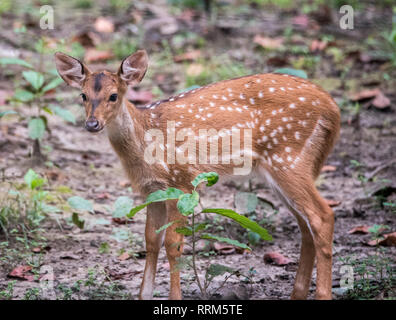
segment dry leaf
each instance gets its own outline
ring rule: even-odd
[[[8,276],[12,278],[16,278],[21,280],[34,281],[34,275],[31,273],[32,267],[27,265],[22,265],[24,266],[19,266],[13,269],[8,275]]]
[[[219,253],[224,255],[233,254],[235,251],[235,247],[231,245],[218,242],[215,242],[213,245],[215,250]]]
[[[337,170],[337,167],[330,165],[326,165],[322,167],[321,172],[333,172]]]
[[[259,35],[256,35],[253,40],[254,43],[258,44],[264,48],[271,49],[278,49],[281,47],[282,47],[283,42],[283,38],[275,38],[263,37]]]
[[[176,62],[189,61],[193,61],[201,57],[201,51],[199,50],[192,50],[176,56],[174,57],[174,61]]]
[[[97,195],[96,195],[95,199],[99,200],[110,199],[111,197],[109,193],[105,192],[101,193]]]
[[[386,108],[386,107],[390,106],[391,100],[387,97],[380,91],[376,96],[374,100],[372,101],[372,105],[377,108],[380,109]]]
[[[113,22],[109,19],[104,17],[98,17],[95,22],[94,25],[95,30],[102,33],[110,33],[114,32],[114,26]]]
[[[368,234],[369,232],[369,230],[367,230],[371,227],[366,225],[363,225],[355,227],[348,231],[349,234]]]
[[[328,43],[329,42],[318,40],[313,40],[311,43],[310,47],[310,51],[313,52],[318,51],[322,51],[327,47]]]
[[[130,259],[131,257],[131,255],[126,252],[122,253],[118,258],[120,261],[124,261]]]
[[[338,200],[326,199],[325,200],[330,207],[334,207],[339,206],[342,202]]]
[[[135,222],[136,221],[132,219],[128,219],[123,217],[124,218],[118,218],[114,217],[113,216],[112,221],[117,224],[122,224],[122,225],[126,224],[130,224]]]
[[[358,101],[373,98],[377,96],[380,92],[381,91],[377,88],[375,89],[366,89],[356,93],[350,95],[349,99],[352,101]]]
[[[97,46],[100,42],[100,39],[98,35],[91,31],[87,32],[83,32],[77,35],[72,38],[72,42],[77,42],[81,44],[82,46],[87,47],[93,47]]]
[[[366,243],[370,246],[375,246],[379,245],[384,246],[396,246],[396,232],[395,232],[388,234],[384,234],[382,239],[375,239],[368,242]]]
[[[84,59],[87,63],[99,62],[108,60],[112,58],[113,58],[113,53],[108,50],[99,50],[95,49],[91,48],[93,49],[87,49]]]
[[[309,18],[308,16],[304,14],[305,15],[300,15],[293,18],[292,23],[296,25],[299,25],[303,27],[307,27],[309,24]]]
[[[264,255],[264,262],[268,263],[272,263],[279,266],[283,266],[291,263],[292,261],[281,254],[277,252],[269,252]]]

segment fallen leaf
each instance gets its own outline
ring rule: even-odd
[[[359,101],[376,97],[380,92],[381,91],[377,88],[375,89],[366,89],[350,95],[349,98],[352,101]]]
[[[186,71],[186,74],[189,76],[199,76],[204,70],[204,66],[200,64],[194,63],[189,65]]]
[[[108,269],[108,267],[106,267],[105,270],[106,274],[108,275],[111,280],[130,279],[134,278],[132,277],[134,276],[140,273],[142,272],[140,271],[134,271],[136,270],[131,271],[121,272],[116,272],[118,271]]]
[[[99,200],[110,199],[111,197],[109,193],[105,192],[101,193],[97,195],[96,195],[95,199]]]
[[[83,59],[88,63],[104,61],[111,59],[113,56],[113,54],[108,50],[99,50],[92,48],[89,49],[88,48]]]
[[[314,39],[311,43],[310,47],[310,51],[313,52],[318,51],[322,51],[327,47],[328,43],[327,41],[315,40]]]
[[[326,165],[322,167],[321,172],[333,172],[337,170],[337,167],[330,165]]]
[[[98,35],[91,31],[87,32],[83,32],[77,35],[72,38],[72,42],[77,42],[81,44],[82,46],[87,47],[95,47],[100,43],[100,39]]]
[[[119,224],[129,224],[134,223],[134,220],[133,219],[119,218],[113,217],[112,220],[114,223]]]
[[[349,234],[368,234],[369,232],[369,228],[371,227],[366,225],[363,225],[355,227],[348,231]]]
[[[36,247],[32,248],[32,252],[36,253],[45,252],[43,251],[48,251],[52,248],[51,247],[47,245],[48,246],[42,247]]]
[[[276,67],[281,67],[287,65],[288,63],[287,57],[274,56],[276,57],[267,58],[267,65],[273,66]]]
[[[114,32],[114,26],[113,22],[109,19],[104,17],[98,17],[95,22],[94,25],[95,30],[101,33],[110,33]]]
[[[131,255],[129,253],[126,252],[122,253],[119,257],[118,255],[118,259],[121,261],[124,261],[130,259],[131,257]]]
[[[396,246],[396,232],[395,232],[388,234],[384,234],[382,238],[380,239],[375,239],[368,242],[366,243],[370,246],[375,246],[379,245],[384,246]]]
[[[338,200],[326,199],[325,200],[330,207],[335,207],[341,204],[342,202]]]
[[[60,171],[54,170],[46,170],[45,173],[49,180],[53,181],[64,182],[62,181],[66,180],[66,176],[62,173]]]
[[[193,61],[201,57],[201,51],[199,50],[192,50],[176,56],[174,57],[174,61],[177,62],[189,61]]]
[[[8,275],[8,276],[12,278],[16,278],[21,280],[34,281],[34,275],[31,273],[32,267],[27,265],[22,265],[24,266],[19,266],[13,269]]]
[[[271,263],[279,266],[283,266],[291,263],[292,261],[281,254],[277,252],[269,252],[264,255],[264,262],[269,263]]]
[[[233,254],[235,251],[235,247],[231,245],[218,242],[216,242],[212,245],[214,245],[214,249],[219,253],[224,255]]]
[[[134,102],[141,103],[148,103],[152,101],[153,99],[153,95],[151,91],[135,91],[135,90],[131,88],[127,91],[126,95],[127,99]]]
[[[379,109],[383,109],[389,106],[391,102],[389,98],[387,97],[380,91],[376,96],[374,100],[372,101],[372,105],[377,108]]]
[[[309,18],[308,16],[304,14],[305,15],[300,15],[293,18],[292,21],[293,24],[302,26],[303,27],[307,27],[309,24]]]
[[[278,49],[282,47],[283,43],[283,38],[273,38],[265,37],[258,35],[256,35],[253,40],[254,43],[258,44],[264,48],[271,49]]]

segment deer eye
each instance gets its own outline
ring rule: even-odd
[[[87,101],[87,98],[85,94],[83,93],[81,93],[81,96],[83,101]]]
[[[113,102],[117,100],[117,94],[112,94],[111,96],[110,94],[109,101],[111,101]]]

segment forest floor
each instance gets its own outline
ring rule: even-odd
[[[396,297],[394,280],[396,267],[396,246],[370,245],[372,238],[396,232],[396,165],[396,116],[395,71],[389,67],[389,61],[374,57],[369,51],[370,45],[361,40],[368,34],[335,34],[317,21],[314,29],[300,23],[290,36],[283,33],[294,13],[282,16],[282,27],[272,25],[281,16],[279,11],[262,13],[254,8],[233,16],[243,22],[250,18],[254,22],[238,29],[220,15],[207,31],[201,25],[203,19],[193,19],[184,11],[162,17],[152,7],[136,10],[140,17],[122,16],[115,19],[116,32],[125,36],[136,18],[148,31],[144,37],[144,47],[154,55],[153,67],[139,92],[146,92],[151,88],[161,88],[153,93],[155,97],[167,96],[198,82],[224,77],[224,71],[217,71],[203,79],[195,79],[189,65],[204,67],[206,62],[220,68],[238,68],[237,72],[264,73],[283,66],[291,66],[307,70],[309,79],[322,86],[332,94],[342,111],[341,136],[316,184],[324,198],[331,200],[336,219],[333,252],[333,295],[335,299],[358,298],[388,299]],[[48,190],[53,196],[52,203],[65,210],[51,214],[40,225],[39,238],[26,242],[6,239],[1,232],[0,290],[3,298],[11,282],[13,299],[47,298],[38,291],[39,282],[10,276],[11,271],[20,266],[29,265],[36,274],[44,265],[53,269],[56,299],[136,299],[143,274],[145,259],[144,236],[145,214],[139,212],[130,223],[122,224],[112,218],[113,203],[119,196],[130,196],[138,205],[144,201],[130,187],[121,166],[104,133],[92,135],[83,129],[83,111],[74,105],[78,104],[77,92],[64,86],[60,92],[48,97],[78,114],[75,126],[54,117],[48,119],[50,130],[43,141],[43,150],[48,162],[33,169],[48,178]],[[274,241],[254,244],[252,253],[200,243],[199,272],[203,275],[208,264],[216,262],[240,270],[224,284],[224,277],[215,277],[209,289],[216,299],[288,299],[291,293],[298,264],[300,245],[300,234],[297,223],[280,202],[261,181],[253,180],[251,191],[246,183],[232,182],[216,185],[203,193],[203,205],[235,209],[234,196],[241,192],[255,192],[261,200],[254,214],[271,233]],[[1,120],[0,141],[0,170],[2,174],[1,191],[23,182],[23,176],[30,167],[31,139],[29,141],[26,118],[7,117]],[[86,223],[81,230],[70,221],[72,212],[65,200],[73,194],[94,202],[94,212],[79,215]],[[169,291],[169,265],[163,248],[160,253],[154,298],[166,299]],[[173,57],[179,54],[181,46],[185,51],[198,50],[202,56],[188,65],[172,62],[172,67],[159,64],[167,49]],[[90,25],[97,17],[81,15],[71,20],[70,29],[54,31],[52,37],[70,37]],[[185,299],[199,299],[200,295],[191,269],[182,269],[182,291]],[[259,48],[251,40],[264,29],[266,38],[283,38],[284,48]],[[353,265],[356,289],[348,295],[340,286],[344,265]],[[221,220],[220,233],[247,242],[247,235],[232,223]],[[373,101],[375,95],[364,97],[364,91],[379,89],[391,102],[385,107],[377,107]],[[264,262],[264,254],[276,251],[291,261],[285,265]],[[21,51],[22,55],[34,57],[35,52],[5,40],[0,47],[3,52],[8,48]],[[0,76],[1,92],[12,92],[14,83],[8,73]],[[161,22],[173,18],[176,22],[175,33],[158,29]],[[173,42],[180,30],[186,30],[205,41],[198,45],[187,35]],[[387,226],[377,233],[364,230],[360,233],[350,231],[359,226],[377,226]],[[325,48],[311,51],[313,41],[326,42]],[[309,298],[314,298],[316,272],[314,272]],[[371,7],[373,20],[385,10]],[[217,57],[227,56],[227,67],[220,66]],[[1,23],[13,23],[17,18],[9,14]],[[295,53],[296,46],[306,48],[310,54]],[[19,107],[20,112],[28,115],[31,111]],[[98,62],[93,68],[100,69],[105,64]],[[1,31],[3,38],[10,39],[6,31]],[[313,16],[301,15],[306,17],[314,24]],[[111,60],[113,68],[120,60]],[[274,205],[274,210],[267,206],[268,201]],[[359,97],[351,98],[351,93],[358,93]],[[168,47],[164,46],[163,39],[168,39]],[[262,29],[266,23],[272,27]],[[9,69],[15,73],[22,69]],[[369,277],[368,283],[361,278]]]

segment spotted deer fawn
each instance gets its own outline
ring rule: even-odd
[[[134,189],[144,197],[155,191],[175,187],[191,193],[191,181],[201,172],[215,171],[221,176],[233,177],[237,174],[245,175],[249,172],[236,172],[238,162],[226,141],[236,136],[238,145],[242,137],[238,131],[244,131],[244,146],[239,155],[243,154],[250,159],[250,173],[261,178],[273,189],[297,220],[302,236],[302,241],[299,264],[291,299],[306,299],[309,290],[315,258],[317,262],[316,299],[331,299],[332,277],[332,248],[334,217],[332,210],[319,194],[314,183],[339,134],[340,124],[339,109],[329,94],[307,80],[284,74],[260,74],[223,81],[199,88],[138,108],[125,97],[127,87],[138,84],[145,75],[149,60],[145,51],[140,50],[123,60],[116,74],[106,71],[92,72],[79,60],[59,52],[55,54],[57,70],[67,84],[82,90],[82,99],[86,113],[85,128],[91,132],[99,132],[106,126],[110,143],[118,155]],[[152,299],[159,251],[164,241],[170,268],[170,299],[181,299],[180,276],[177,266],[177,260],[183,253],[183,236],[174,230],[185,222],[185,217],[178,212],[175,201],[153,203],[148,206],[145,233],[147,256],[139,298]],[[148,156],[154,136],[159,139],[155,153],[167,152],[167,157],[160,161],[152,161]],[[210,143],[191,148],[192,142],[201,141],[201,134],[205,129],[213,134],[207,139]],[[156,230],[167,223],[177,220],[175,224],[157,235]],[[212,143],[220,141],[226,155],[217,156],[219,145]],[[185,137],[191,139],[189,144],[183,142]],[[186,152],[190,153],[188,157],[184,157]],[[208,151],[212,157],[207,158]],[[214,152],[213,145],[218,147]]]

